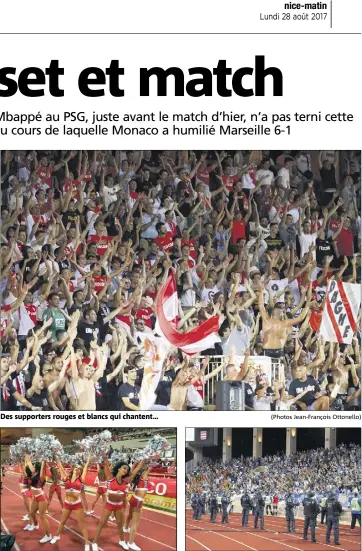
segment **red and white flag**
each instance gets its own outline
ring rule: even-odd
[[[353,335],[356,329],[358,315],[361,302],[361,296],[360,285],[331,280],[328,287],[325,306],[323,312],[320,333],[324,337],[325,341],[351,344]]]
[[[209,348],[213,348],[216,342],[222,341],[217,334],[220,326],[220,316],[214,316],[199,325],[195,328],[185,333],[180,333],[177,331],[178,313],[178,298],[174,273],[172,270],[166,283],[160,290],[156,305],[157,315],[157,320],[155,329],[155,333],[164,337],[171,345],[180,349],[186,354],[191,356]]]

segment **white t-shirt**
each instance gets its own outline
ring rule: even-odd
[[[186,291],[181,293],[181,306],[185,308],[190,308],[194,306],[196,302],[196,294],[194,290],[193,289],[189,289]]]
[[[242,188],[245,189],[253,189],[255,188],[255,184],[254,184],[250,175],[248,174],[244,174],[242,178]]]
[[[223,355],[227,355],[231,353],[231,347],[234,346],[236,347],[236,353],[239,355],[244,355],[245,350],[250,347],[250,335],[251,331],[250,328],[243,324],[241,331],[236,327],[233,328],[228,338],[222,341]]]
[[[147,239],[155,239],[158,235],[158,233],[156,229],[156,224],[158,223],[158,219],[156,218],[152,224],[144,231],[141,233],[141,237]],[[142,225],[145,225],[151,222],[152,216],[146,213],[142,215]]]
[[[308,234],[304,234],[303,231],[300,236],[299,234],[299,239],[301,250],[301,258],[303,258],[305,254],[307,254],[311,245],[315,245],[316,239],[318,234],[316,233]],[[317,259],[316,258],[316,253],[315,249],[312,253],[313,260]]]
[[[120,189],[120,185],[114,185],[113,187],[109,187],[105,185],[103,190],[104,198],[104,205],[107,210],[109,206],[109,205],[117,200],[117,194]]]
[[[278,176],[280,179],[280,185],[285,189],[289,189],[290,187],[290,175],[289,170],[288,170],[284,167],[282,167],[278,172]]]
[[[205,287],[202,289],[201,294],[201,300],[208,303],[209,302],[211,301],[213,297],[216,293],[220,292],[220,289],[215,285],[214,287],[210,289]]]
[[[269,170],[259,169],[256,173],[255,177],[258,184],[262,179],[262,186],[269,186],[272,184],[274,177],[273,173]]]
[[[273,298],[277,292],[278,292],[284,289],[289,285],[288,280],[288,278],[282,278],[284,279],[276,280],[270,280],[267,285],[267,289]],[[279,302],[284,302],[284,294],[283,294],[276,300]]]

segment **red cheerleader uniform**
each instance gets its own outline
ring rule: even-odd
[[[107,489],[105,509],[113,511],[122,510],[124,505],[123,500],[120,502],[116,502],[112,501],[112,495],[118,495],[124,498],[127,492],[127,484],[124,479],[120,484],[116,478],[107,481],[106,485]]]
[[[64,480],[65,484],[65,494],[71,493],[78,496],[77,500],[73,502],[68,501],[65,496],[64,503],[64,509],[72,511],[81,509],[83,506],[80,496],[80,492],[84,489],[84,484],[79,476],[74,482],[71,482],[69,478]]]
[[[32,491],[32,497],[33,501],[38,503],[47,501],[46,500],[46,498],[45,494],[43,490],[44,482],[38,477],[36,478],[32,478],[31,481],[31,491],[36,490],[37,492],[35,495]],[[41,490],[41,493],[38,493],[38,490]]]
[[[106,493],[107,489],[107,481],[102,481],[104,482],[99,481],[98,484],[97,495],[102,495]]]
[[[29,487],[31,482],[28,476],[21,476],[18,481],[20,486],[20,490],[22,494],[31,499],[32,497],[32,493]]]
[[[135,494],[134,493],[130,500],[130,507],[132,508],[136,508],[141,509],[143,505],[144,497],[141,497]],[[149,480],[140,478],[138,482],[136,490],[138,489],[147,490],[148,488],[148,481]]]

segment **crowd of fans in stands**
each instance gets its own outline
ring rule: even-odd
[[[145,342],[153,333],[156,321],[155,308],[158,292],[170,269],[175,269],[179,302],[178,332],[187,332],[216,313],[224,318],[215,347],[201,352],[205,355],[263,354],[263,316],[278,309],[279,320],[291,320],[279,357],[279,371],[272,381],[258,379],[250,368],[243,373],[247,409],[360,409],[360,320],[351,345],[322,342],[319,332],[327,285],[332,277],[343,282],[360,283],[360,157],[358,152],[251,151],[3,151],[1,159],[1,409],[138,410],[143,373]],[[172,349],[165,359],[163,372],[156,391],[155,408],[199,410],[205,408],[204,383],[209,374],[207,365],[189,364],[180,351]],[[233,378],[228,362],[219,364],[225,378]]]

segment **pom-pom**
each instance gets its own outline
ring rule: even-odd
[[[55,436],[50,434],[41,434],[40,437],[33,440],[33,445],[31,455],[32,460],[39,461],[45,460],[46,461],[53,461],[54,455],[59,455],[63,453],[63,446]]]
[[[112,438],[111,432],[106,430],[93,436],[94,437],[89,436],[79,441],[74,441],[77,445],[87,456],[90,454],[93,461],[99,463],[103,462],[104,455],[107,455],[110,449]]]
[[[138,450],[133,454],[134,461],[141,461],[149,459],[155,459],[161,456],[161,454],[171,448],[171,446],[167,440],[159,435],[156,435],[150,439],[145,448]]]
[[[129,462],[128,454],[120,452],[119,450],[116,450],[112,452],[110,459],[110,461],[113,465],[121,461],[128,464]]]

